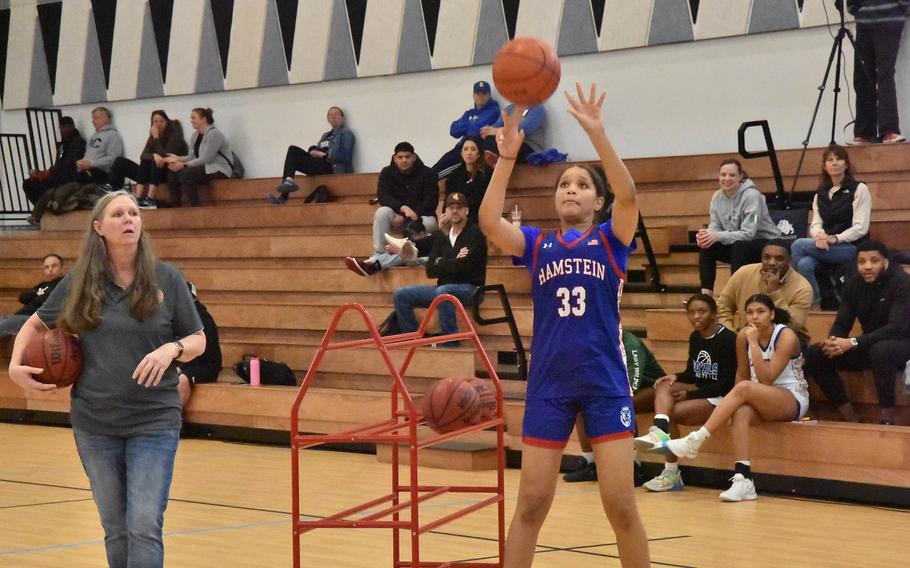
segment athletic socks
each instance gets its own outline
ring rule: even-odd
[[[669,416],[664,414],[656,414],[654,418],[653,424],[664,432],[669,434]]]
[[[593,463],[594,463],[594,453],[592,452],[582,452],[582,457],[585,459],[588,464]]]
[[[734,473],[741,474],[744,478],[748,479],[752,479],[751,470],[751,461],[736,461],[735,464]]]
[[[676,462],[665,462],[664,465],[664,469],[667,471],[674,472],[678,471],[678,463]]]

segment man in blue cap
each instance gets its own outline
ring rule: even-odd
[[[450,129],[450,135],[458,140],[453,149],[442,156],[431,169],[437,174],[440,179],[444,178],[457,168],[461,160],[460,149],[462,141],[467,137],[479,137],[481,128],[495,124],[500,117],[500,107],[498,102],[492,98],[490,82],[478,81],[473,85],[473,92],[474,106],[463,113],[461,117],[452,123]]]

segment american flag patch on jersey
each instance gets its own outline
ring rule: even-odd
[[[587,242],[588,246],[595,246],[599,244],[599,243],[598,239],[593,239]]]

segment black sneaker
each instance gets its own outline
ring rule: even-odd
[[[574,482],[597,481],[598,477],[597,478],[596,464],[593,462],[589,463],[582,457],[580,457],[578,467],[574,470],[569,472],[563,476],[564,481],[572,483]]]

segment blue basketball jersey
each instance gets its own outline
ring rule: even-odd
[[[531,274],[534,311],[533,337],[526,399],[543,399],[585,396],[631,396],[631,391],[621,339],[622,332],[619,309],[628,257],[636,243],[629,246],[617,241],[609,221],[583,233],[571,229],[565,235],[560,231],[548,231],[533,227],[522,227],[525,239],[525,254],[512,260],[517,265],[524,265]]]

